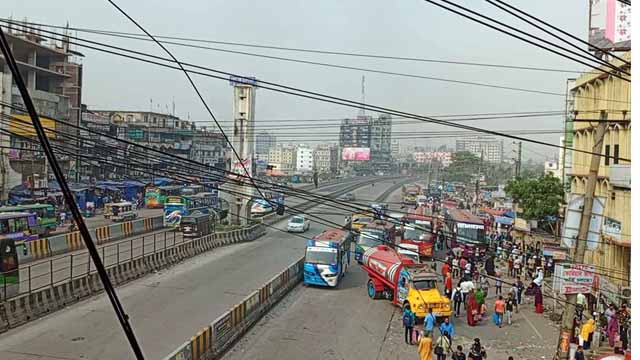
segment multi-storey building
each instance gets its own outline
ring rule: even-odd
[[[82,79],[82,65],[78,63],[77,58],[82,55],[69,49],[69,43],[64,33],[62,41],[50,42],[28,29],[18,25],[7,25],[6,36],[18,66],[44,127],[52,129],[49,135],[51,141],[57,144],[67,146],[77,145],[76,141],[63,135],[76,135],[78,130],[63,123],[77,124],[80,114]],[[31,122],[29,116],[19,108],[24,108],[24,104],[12,74],[4,59],[0,58],[2,69],[0,76],[0,113],[12,117],[11,121],[4,122],[0,127],[13,135],[0,135],[0,145],[4,147],[1,151],[0,160],[0,200],[6,200],[10,189],[25,182],[31,176],[47,179],[48,167],[42,153],[29,151],[38,146],[29,141],[37,137],[33,127],[24,123]],[[74,158],[72,149],[70,154],[59,154],[58,159],[63,171],[72,176],[68,171],[73,169]]]
[[[371,156],[371,160],[372,166],[379,170],[388,168],[391,164],[391,142],[392,120],[390,115],[383,114],[376,118],[372,118],[369,120],[370,124],[370,134]]]
[[[276,146],[276,136],[264,131],[263,131],[256,134],[255,139],[255,146],[256,158],[263,159],[265,154],[268,159],[269,150]]]
[[[331,172],[331,159],[332,145],[319,145],[314,149],[313,154],[313,164],[314,170],[320,173]]]
[[[602,72],[588,72],[577,78],[572,93],[575,98],[575,113],[577,122],[573,122],[571,132],[574,149],[592,152],[595,141],[595,129],[598,125],[598,120],[608,121],[604,137],[601,160],[598,170],[595,194],[604,204],[604,216],[600,241],[586,251],[585,263],[592,264],[601,269],[603,273],[609,273],[615,270],[615,276],[600,276],[600,294],[609,300],[619,304],[621,300],[620,296],[629,286],[629,280],[631,256],[631,182],[630,163],[622,159],[631,159],[631,87],[630,83]],[[566,171],[571,180],[571,195],[583,195],[585,192],[591,159],[591,154],[573,151],[570,166]],[[610,60],[613,65],[630,72],[631,53],[627,52],[622,56],[628,63],[615,59]],[[587,119],[594,121],[580,122]]]
[[[314,161],[313,150],[305,145],[301,145],[296,148],[293,153],[294,158],[295,170],[302,173],[309,172],[313,171],[314,167]]]
[[[350,147],[357,148],[371,148],[371,140],[370,123],[371,117],[367,116],[360,116],[355,119],[344,119],[341,123],[339,144],[341,148],[346,148]]]
[[[503,152],[504,142],[501,138],[500,140],[490,137],[474,137],[476,138],[460,139],[456,140],[456,151],[459,152],[465,151],[470,152],[479,157],[482,157],[484,161],[496,163],[501,163],[504,157]]]

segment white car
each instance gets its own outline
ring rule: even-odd
[[[299,215],[298,215],[291,217],[288,222],[287,229],[288,232],[306,232],[310,227],[310,221],[303,216]]]

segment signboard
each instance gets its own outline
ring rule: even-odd
[[[257,79],[254,77],[248,77],[232,75],[229,77],[230,85],[234,86],[239,85],[248,85],[257,86]]]
[[[571,194],[569,197],[569,202],[567,206],[563,231],[562,242],[563,246],[570,248],[574,248],[580,224],[580,220],[582,215],[582,208],[584,204],[584,196],[580,194]],[[587,248],[590,250],[596,250],[600,241],[600,237],[603,220],[604,209],[606,198],[602,197],[596,197],[593,202],[592,213],[589,230],[587,238]]]
[[[600,48],[606,50],[616,49],[617,50],[628,50],[631,46],[631,7],[618,0],[590,0],[589,39],[589,44],[594,45],[588,50],[593,51],[597,50],[593,46]]]
[[[236,174],[243,176],[252,176],[252,172],[251,165],[252,165],[251,156],[249,156],[241,162],[237,160],[232,163],[230,171],[231,173],[226,176],[232,179],[236,179],[239,177]],[[246,167],[246,172],[245,170]]]
[[[342,161],[366,161],[370,160],[370,148],[357,148],[347,147],[342,149]]]
[[[611,239],[619,241],[621,240],[621,223],[614,219],[607,217],[604,218],[603,234]]]
[[[36,132],[31,119],[29,115],[11,115],[12,119],[10,122],[9,131],[13,134],[19,136],[28,136],[33,137],[37,136]],[[56,121],[42,116],[40,116],[40,121],[43,127],[48,138],[55,138],[56,136],[55,132],[56,128]]]
[[[594,284],[595,268],[592,266],[568,263],[564,264],[555,264],[553,286],[553,290],[561,294],[576,294],[581,293],[586,294],[591,293]]]

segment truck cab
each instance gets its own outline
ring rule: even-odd
[[[452,314],[451,303],[449,299],[441,294],[438,287],[438,283],[440,278],[437,273],[430,269],[428,265],[406,265],[399,277],[398,283],[397,300],[397,304],[402,306],[403,309],[409,308],[415,313],[417,318],[424,318],[428,313],[428,309],[431,308],[433,313],[438,319],[448,317]]]

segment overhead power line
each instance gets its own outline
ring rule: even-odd
[[[334,55],[364,58],[418,62],[435,63],[483,67],[492,67],[500,69],[528,70],[535,71],[570,73],[581,73],[584,71],[565,69],[561,69],[530,66],[521,66],[501,64],[461,61],[438,59],[432,59],[412,57],[394,56],[366,53],[361,53],[312,49],[304,48],[284,47],[272,45],[257,44],[203,39],[188,37],[166,36],[153,34],[155,38],[162,39],[233,46],[267,49],[284,51],[330,55]],[[148,41],[142,34],[128,32],[114,31],[99,29],[59,26],[49,24],[34,22],[17,22],[11,19],[4,19],[0,18],[0,20],[17,24],[27,24],[56,29],[70,30],[74,31],[114,37],[127,38]],[[166,41],[160,41],[163,43],[184,46],[190,46],[189,44]]]
[[[433,0],[424,0],[427,2],[463,17],[510,36],[563,57],[579,63],[593,69],[598,70],[625,81],[630,82],[630,79],[609,70],[601,69],[594,65],[570,56],[559,51],[500,28],[449,7],[443,5]],[[530,34],[499,21],[493,19],[455,3],[445,0],[440,0],[446,3],[488,20],[546,44],[553,46],[567,52],[575,54],[575,52],[536,36]],[[613,70],[629,76],[631,74],[608,63],[604,65],[613,69]],[[588,61],[600,63],[594,59],[589,58]],[[578,57],[584,58],[583,54],[577,54]]]
[[[423,116],[379,106],[364,104],[360,102],[288,86],[262,80],[256,80],[257,84],[261,88],[299,97],[355,108],[359,109],[364,108],[367,110],[394,116],[402,116],[418,120],[425,122],[429,122],[446,126],[460,128],[503,137],[559,148],[570,149],[564,146],[559,145],[522,137],[502,134],[499,132],[450,122],[436,119],[427,116]],[[182,71],[183,68],[146,59],[136,56],[121,53],[84,44],[77,44],[81,46],[116,55],[176,70]],[[209,73],[193,70],[185,70],[185,71],[221,80],[227,82],[229,76],[239,76],[232,73],[202,66],[185,63],[180,64],[199,69],[203,69],[215,73],[220,74],[225,76],[214,75]],[[173,60],[143,53],[110,45],[100,44],[103,46],[165,61],[174,62]],[[592,151],[572,149],[575,151],[592,154]],[[625,101],[610,100],[610,101],[625,102]],[[631,161],[628,159],[619,159],[625,161]]]

